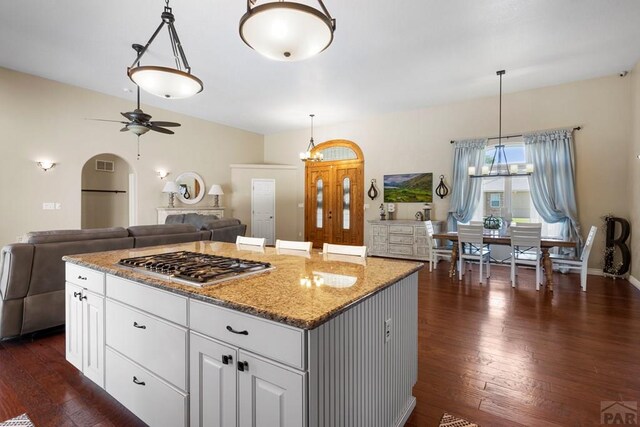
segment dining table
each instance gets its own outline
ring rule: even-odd
[[[543,269],[545,277],[545,283],[549,291],[553,292],[553,278],[552,261],[548,250],[554,247],[577,248],[577,242],[573,241],[565,240],[559,238],[541,237],[541,265]],[[434,233],[433,238],[437,240],[448,240],[453,242],[451,257],[451,264],[449,274],[451,278],[455,277],[458,254],[458,236],[457,232]],[[496,232],[492,230],[487,230],[483,237],[483,244],[489,244],[511,246],[511,237],[507,234]]]

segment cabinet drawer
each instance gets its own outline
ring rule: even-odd
[[[190,300],[190,325],[191,329],[217,339],[281,362],[299,369],[305,369],[305,338],[303,330],[298,329],[234,311],[200,301]],[[228,328],[238,332],[247,332],[242,334],[231,332]]]
[[[65,264],[65,271],[66,281],[87,289],[100,295],[104,295],[105,274],[101,272],[67,262]]]
[[[424,227],[415,227],[415,235],[418,236],[426,236],[426,228]]]
[[[187,426],[187,396],[163,381],[148,371],[107,347],[106,354],[106,378],[105,383],[107,392],[137,416],[150,426]]]
[[[390,254],[407,255],[413,255],[413,246],[409,245],[390,245],[392,244],[388,245],[388,251]]]
[[[106,344],[183,390],[187,390],[187,330],[183,328],[142,312],[107,299],[106,310]]]
[[[387,234],[387,227],[385,226],[373,226],[372,229],[372,233],[373,235],[386,236]]]
[[[406,244],[410,245],[413,244],[413,239],[414,241],[413,235],[399,235],[391,234],[389,237],[389,243],[392,244]]]
[[[406,234],[413,235],[414,230],[413,226],[399,225],[390,225],[389,228],[389,233],[392,234]]]
[[[107,275],[106,282],[106,291],[107,297],[112,298],[150,313],[184,326],[188,326],[187,311],[187,298],[179,295],[174,294],[111,275]]]

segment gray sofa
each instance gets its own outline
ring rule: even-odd
[[[65,324],[65,267],[61,258],[66,255],[206,240],[229,241],[234,243],[237,235],[244,235],[247,226],[232,218],[215,221],[210,217],[207,222],[200,218],[191,218],[187,220],[203,220],[202,224],[196,225],[184,222],[159,225],[132,226],[127,229],[121,227],[98,229],[38,231],[27,234],[25,243],[16,243],[5,246],[0,253],[0,339],[22,335]]]

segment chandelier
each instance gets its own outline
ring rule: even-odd
[[[505,70],[500,70],[495,73],[499,76],[500,81],[499,104],[499,129],[498,144],[496,144],[494,152],[490,166],[482,165],[480,173],[477,174],[476,167],[472,166],[468,168],[468,173],[470,178],[496,177],[530,176],[533,171],[533,164],[528,164],[524,165],[524,170],[519,164],[509,164],[502,139],[501,125],[502,123],[502,77],[505,73]]]
[[[239,31],[242,40],[250,47],[267,58],[282,61],[300,61],[311,57],[323,51],[331,44],[336,26],[336,20],[331,17],[322,0],[317,0],[322,11],[303,4],[285,1],[277,1],[255,6],[256,0],[247,0],[247,11],[240,20]]]
[[[175,18],[169,5],[169,0],[165,0],[166,5],[161,16],[162,21],[146,44],[139,52],[135,60],[127,70],[127,74],[131,80],[144,90],[154,95],[165,98],[177,99],[190,97],[202,91],[203,87],[202,81],[191,73],[191,68],[188,62],[174,25]],[[160,31],[165,25],[167,26],[174,60],[176,64],[175,68],[160,66],[141,66],[140,61]]]
[[[311,134],[310,141],[305,152],[300,152],[300,160],[305,162],[310,161],[315,162],[323,160],[323,156],[321,152],[318,151],[312,154],[316,147],[315,146],[313,136],[313,122],[314,114],[310,114],[311,122]]]

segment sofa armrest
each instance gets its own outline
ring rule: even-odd
[[[15,243],[3,247],[0,253],[0,299],[5,300],[24,298],[27,294],[29,289],[34,251],[34,246],[31,244]]]

